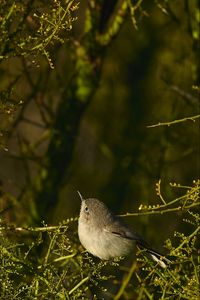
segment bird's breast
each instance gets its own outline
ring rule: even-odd
[[[106,230],[102,227],[101,229],[95,228],[86,222],[79,220],[78,231],[79,238],[81,243],[87,251],[96,256],[102,259],[108,260],[114,257],[127,255],[126,254],[131,250],[133,244],[132,241],[119,237]]]

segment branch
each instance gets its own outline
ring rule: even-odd
[[[55,226],[45,226],[45,225],[42,227],[18,227],[7,225],[0,226],[0,232],[3,231],[7,231],[24,232],[50,232],[55,231],[59,229],[66,229],[68,228],[68,224],[74,221],[76,221],[78,220],[77,216],[76,218],[71,218],[66,220],[65,223],[66,224]]]
[[[128,11],[128,1],[122,1],[122,3],[113,19],[112,24],[111,24],[106,32],[97,36],[97,39],[100,45],[105,46],[107,46],[114,38],[117,35],[121,28]]]
[[[128,213],[120,215],[118,216],[122,217],[139,216],[153,215],[158,214],[162,215],[162,214],[174,212],[178,212],[183,211],[181,212],[187,211],[192,208],[197,207],[199,207],[200,203],[199,201],[198,203],[194,203],[190,205],[186,206],[180,206],[172,208],[165,209],[161,210],[153,210],[155,209],[148,211],[141,212],[135,213]]]
[[[182,211],[182,212],[190,210],[191,208],[198,207],[200,204],[200,199],[198,195],[199,195],[200,190],[199,181],[193,183],[196,185],[193,187],[188,187],[187,192],[182,196],[174,199],[168,202],[162,197],[160,189],[160,185],[161,181],[159,179],[159,181],[156,185],[156,190],[157,194],[162,201],[163,204],[152,205],[146,206],[148,205],[140,205],[139,209],[137,210],[142,210],[144,211],[133,213],[127,213],[119,216],[121,217],[136,216],[151,215],[168,213]],[[171,185],[173,186],[182,188],[181,187],[181,186]],[[184,190],[187,187],[183,186]]]
[[[68,294],[70,295],[74,293],[74,291],[75,291],[82,285],[89,280],[89,276],[88,276],[83,279],[75,286],[70,290]]]
[[[188,117],[181,119],[176,120],[167,122],[160,122],[157,124],[149,125],[145,127],[149,128],[152,128],[162,126],[169,126],[179,123],[187,121],[191,121],[195,122],[196,120],[196,119],[200,118],[200,113],[199,115],[195,115],[195,116]]]
[[[134,272],[135,272],[137,265],[138,264],[134,261],[132,265],[129,270],[128,274],[127,275],[123,281],[121,285],[119,290],[113,299],[113,300],[117,300],[122,298],[121,297],[124,293],[124,292],[130,281]]]

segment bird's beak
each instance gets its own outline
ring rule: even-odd
[[[77,192],[81,200],[82,202],[83,200],[83,198],[80,192],[78,190]]]

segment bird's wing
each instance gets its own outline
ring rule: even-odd
[[[104,227],[104,231],[105,231],[121,238],[123,238],[133,240],[137,240],[137,236],[131,231],[129,229],[120,219],[119,221],[116,217],[116,219],[112,220],[111,225],[107,225]]]
[[[105,231],[121,238],[132,240],[134,240],[136,244],[140,249],[144,249],[155,262],[163,268],[166,268],[167,265],[171,263],[171,261],[158,252],[151,248],[149,244],[138,235],[129,230],[129,229],[121,220],[115,219],[111,224],[104,227],[104,231]]]

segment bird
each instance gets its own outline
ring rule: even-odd
[[[77,191],[81,200],[81,207],[78,222],[78,233],[79,239],[82,245],[88,252],[102,260],[109,260],[113,259],[117,257],[122,257],[126,256],[132,252],[134,248],[135,244],[141,249],[145,250],[145,251],[151,258],[154,261],[162,268],[166,268],[171,261],[158,252],[151,248],[148,243],[144,240],[137,234],[131,230],[129,228],[118,216],[115,216],[103,202],[95,198],[84,199],[79,191]]]

